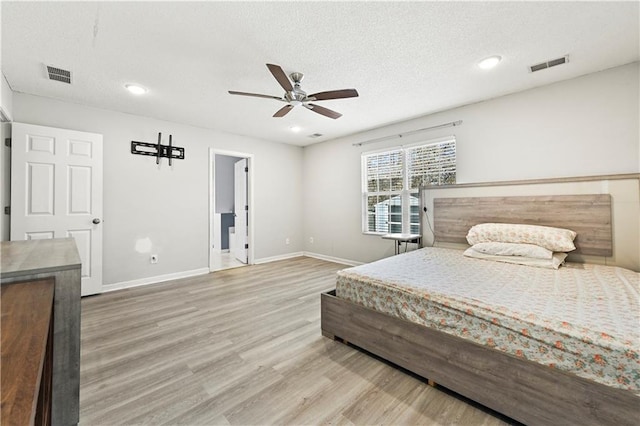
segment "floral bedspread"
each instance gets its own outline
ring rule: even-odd
[[[640,396],[640,274],[623,268],[598,265],[569,263],[558,271],[463,257],[461,250],[438,248],[426,248],[337,272],[337,296],[363,306],[482,344],[515,356],[547,365],[612,387],[626,389]]]

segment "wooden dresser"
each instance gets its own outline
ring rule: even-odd
[[[1,329],[0,386],[2,390],[0,401],[0,425],[5,426],[38,425],[49,425],[51,420],[52,362],[52,346],[53,342],[52,329],[52,319],[54,288],[54,278],[19,282],[1,285],[0,325]]]
[[[80,349],[80,308],[81,286],[81,261],[73,238],[0,242],[0,282],[4,288],[5,284],[48,278],[54,278],[52,360],[51,424],[65,426],[78,424],[79,418]]]

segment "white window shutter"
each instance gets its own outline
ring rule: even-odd
[[[420,216],[418,188],[425,185],[456,184],[456,141],[454,136],[444,140],[403,148],[398,148],[383,152],[362,154],[363,178],[363,232],[368,233],[419,233]]]

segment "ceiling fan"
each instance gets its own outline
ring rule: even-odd
[[[229,91],[229,94],[264,98],[273,99],[287,103],[287,104],[276,112],[273,117],[283,117],[295,107],[300,105],[312,111],[330,118],[336,119],[342,116],[342,114],[310,102],[345,98],[358,97],[358,92],[354,89],[347,89],[319,92],[314,94],[308,95],[299,87],[303,78],[303,74],[298,72],[290,73],[290,80],[280,66],[272,64],[266,64],[271,73],[285,91],[283,97],[235,91]]]

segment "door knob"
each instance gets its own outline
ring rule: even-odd
[[[97,224],[96,225],[101,223],[101,220],[99,218],[95,218],[92,220],[93,224]]]

